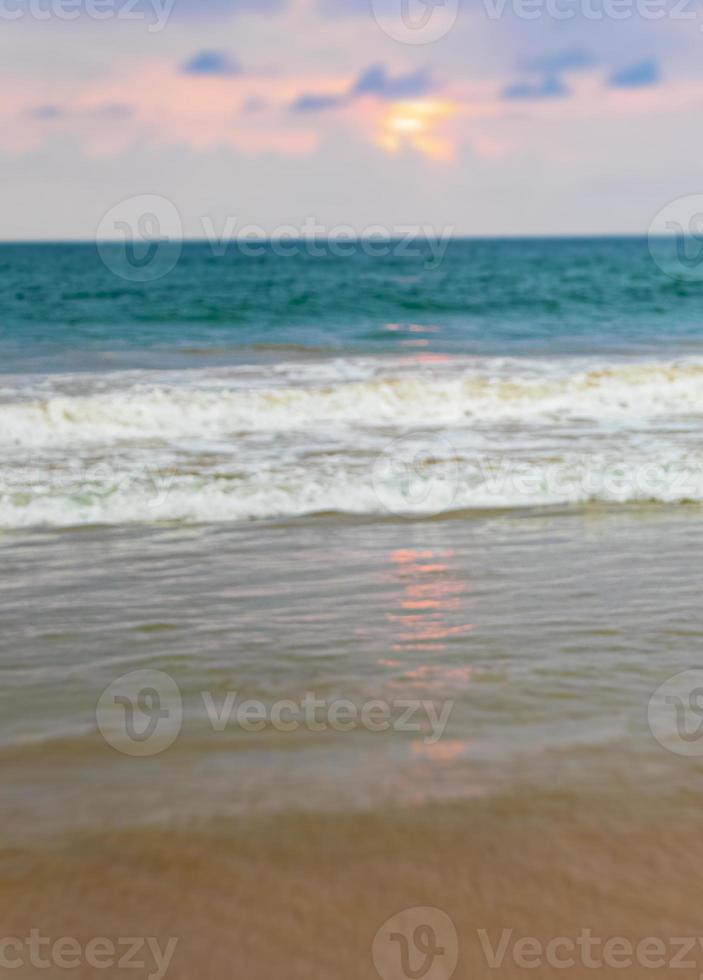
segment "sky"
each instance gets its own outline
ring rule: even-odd
[[[703,13],[691,0],[0,0],[0,86],[2,239],[91,239],[116,225],[114,215],[135,212],[134,200],[152,202],[145,210],[174,219],[186,237],[215,237],[255,228],[266,234],[314,226],[320,235],[349,227],[360,235],[378,227],[394,233],[415,226],[458,235],[640,234],[672,199],[702,191]]]

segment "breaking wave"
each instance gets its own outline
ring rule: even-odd
[[[411,365],[362,359],[314,368],[266,368],[259,374],[188,372],[155,378],[146,375],[95,377],[80,390],[55,381],[53,389],[2,390],[0,405],[0,525],[5,528],[170,521],[215,522],[333,512],[360,514],[435,514],[453,510],[645,500],[667,502],[703,500],[703,453],[698,448],[703,402],[703,364],[696,361],[599,365],[570,362],[450,361]]]

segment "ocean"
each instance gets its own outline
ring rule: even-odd
[[[29,245],[0,247],[4,310],[0,342],[0,442],[4,456],[0,524],[5,529],[66,526],[229,522],[330,513],[365,515],[583,503],[699,500],[703,491],[696,437],[703,384],[699,284],[672,280],[655,264],[644,240],[563,241],[453,242],[440,262],[420,246],[412,256],[310,255],[214,256],[209,245],[186,245],[175,269],[155,282],[135,283],[116,275],[89,245]],[[398,476],[409,460],[433,460],[432,474],[416,472],[418,487]]]
[[[453,240],[439,260],[425,246],[377,257],[362,249],[265,248],[255,257],[187,242],[171,272],[140,283],[92,244],[0,245],[0,620],[0,757],[3,767],[0,905],[16,930],[42,917],[58,935],[103,935],[140,927],[181,938],[170,976],[224,976],[232,964],[249,977],[375,977],[371,948],[375,929],[406,906],[437,906],[453,918],[475,977],[490,976],[475,929],[509,926],[546,938],[588,926],[632,937],[685,934],[698,893],[684,858],[696,853],[701,767],[694,736],[684,737],[655,694],[663,683],[695,707],[695,676],[703,632],[699,575],[703,528],[703,291],[695,276],[677,276],[677,254],[636,239]],[[512,962],[500,977],[522,976]]]

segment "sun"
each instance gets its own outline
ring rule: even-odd
[[[387,153],[396,154],[404,148],[409,147],[426,156],[437,159],[449,159],[452,154],[452,144],[448,139],[437,134],[436,130],[441,122],[455,113],[454,106],[448,102],[433,100],[418,100],[394,103],[390,109],[382,118],[378,143]]]

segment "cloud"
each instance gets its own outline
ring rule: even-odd
[[[60,106],[53,104],[45,104],[32,107],[25,111],[27,115],[35,119],[48,121],[58,119],[64,115],[64,111]]]
[[[389,76],[385,68],[380,65],[375,65],[364,71],[352,88],[352,95],[359,96],[370,94],[384,100],[395,100],[417,98],[421,97],[433,89],[434,85],[426,69],[421,69],[415,72],[393,78]]]
[[[395,101],[420,98],[436,88],[427,70],[423,69],[413,72],[391,76],[383,65],[374,65],[365,70],[345,93],[304,93],[293,102],[291,109],[297,112],[316,112],[343,107],[357,99],[370,96],[382,101]]]
[[[116,120],[130,117],[134,111],[133,107],[124,103],[114,102],[107,103],[70,109],[56,104],[43,104],[31,107],[24,113],[31,118],[43,121],[49,121],[81,116]]]
[[[351,100],[348,94],[337,95],[320,93],[305,93],[300,96],[292,103],[291,108],[295,112],[317,112],[341,107],[345,105]]]
[[[52,139],[55,129],[89,158],[108,158],[132,152],[143,144],[146,133],[155,152],[208,152],[215,148],[229,147],[238,156],[272,154],[288,157],[305,157],[315,152],[320,137],[313,127],[301,124],[301,116],[294,120],[268,111],[242,113],[242,106],[255,96],[261,106],[286,107],[300,89],[300,81],[279,72],[258,76],[245,72],[231,79],[196,77],[176,71],[169,59],[156,59],[136,69],[121,63],[110,73],[79,90],[71,83],[56,88],[53,103],[44,102],[42,81],[35,82],[29,90],[16,90],[4,99],[0,91],[0,126],[8,119],[16,147],[33,149]],[[31,117],[30,110],[54,103],[62,115],[53,122]]]
[[[562,98],[569,95],[569,90],[557,76],[547,76],[538,82],[516,83],[506,88],[501,95],[507,100],[520,100]]]
[[[571,93],[560,76],[564,73],[587,69],[596,64],[596,60],[592,53],[582,47],[564,49],[523,61],[520,67],[524,73],[542,75],[538,80],[531,79],[512,84],[503,91],[503,98],[509,100],[563,98]]]
[[[638,88],[657,84],[660,79],[659,67],[655,59],[647,59],[622,69],[612,74],[608,80],[608,85],[617,88]]]
[[[240,68],[238,64],[227,52],[211,50],[203,50],[197,53],[182,66],[182,71],[187,74],[230,77],[240,73]]]

